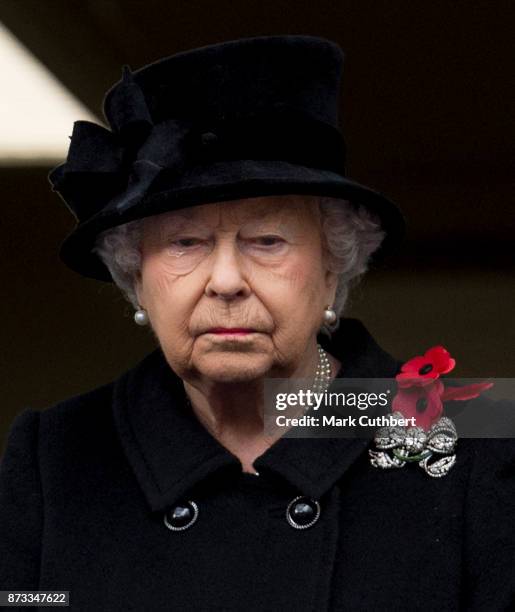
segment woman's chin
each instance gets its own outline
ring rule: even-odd
[[[199,359],[195,365],[197,370],[206,378],[214,382],[227,383],[233,383],[246,382],[266,377],[273,363],[267,354],[249,354],[247,353],[238,355],[234,354],[220,354],[216,355],[212,354]]]

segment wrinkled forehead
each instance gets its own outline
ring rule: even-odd
[[[205,204],[169,212],[148,218],[144,221],[147,227],[158,228],[203,225],[215,228],[228,228],[258,221],[276,222],[282,224],[288,223],[297,225],[303,223],[312,224],[318,217],[318,208],[316,200],[311,196],[268,196]]]

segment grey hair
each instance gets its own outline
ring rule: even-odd
[[[379,248],[385,236],[378,217],[362,205],[356,204],[340,198],[321,196],[308,196],[311,200],[315,200],[319,206],[325,256],[327,268],[339,275],[333,309],[339,319],[343,314],[351,288],[358,284],[368,268],[371,255]],[[106,230],[98,236],[93,251],[98,255],[109,270],[114,281],[124,296],[135,309],[139,308],[134,282],[140,277],[141,258],[140,243],[142,236],[143,220],[139,219]],[[323,324],[320,331],[329,336],[337,329],[338,324],[331,326]]]

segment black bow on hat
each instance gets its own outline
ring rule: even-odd
[[[54,191],[58,192],[77,220],[76,228],[63,240],[60,250],[61,261],[82,275],[111,282],[110,273],[92,249],[101,231],[138,218],[196,205],[237,199],[288,194],[307,194],[340,197],[366,206],[379,216],[387,236],[373,258],[377,259],[396,246],[404,234],[404,220],[398,208],[385,196],[345,177],[345,142],[338,124],[338,99],[344,53],[335,42],[320,37],[300,35],[282,35],[240,39],[189,50],[164,58],[133,72],[124,65],[122,79],[106,93],[103,103],[103,111],[111,129],[86,121],[75,121],[66,162],[53,169],[48,176]]]

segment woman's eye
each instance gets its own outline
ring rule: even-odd
[[[284,241],[281,237],[272,235],[267,235],[265,236],[261,236],[254,239],[254,240],[259,246],[263,246],[268,247],[276,246],[284,242]]]
[[[183,248],[191,248],[197,246],[202,241],[197,238],[188,237],[172,240],[170,244],[174,247]]]

